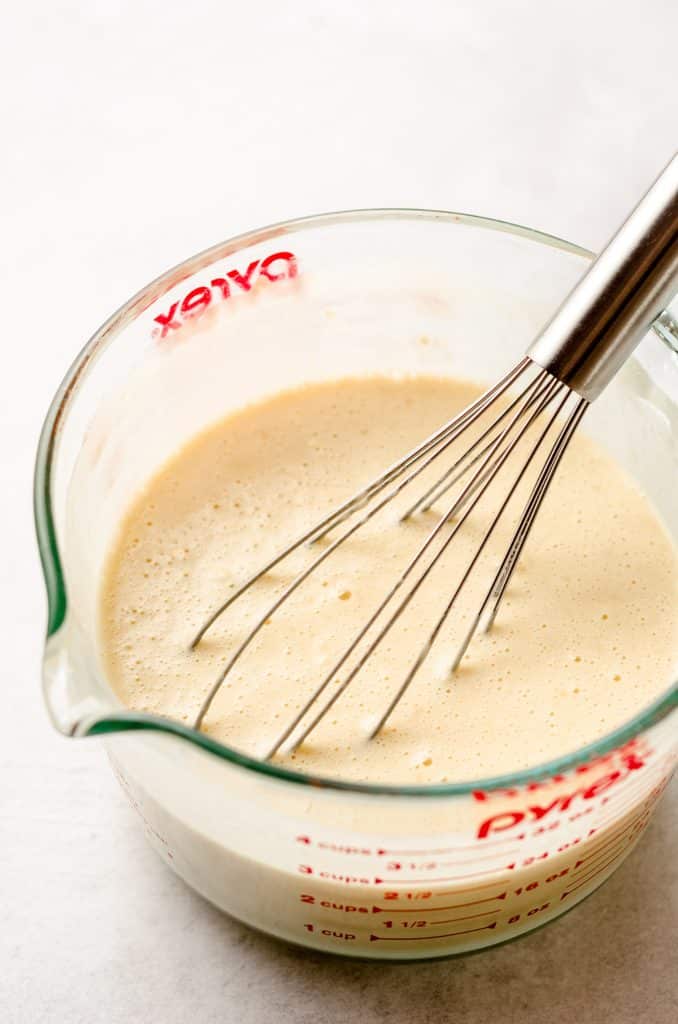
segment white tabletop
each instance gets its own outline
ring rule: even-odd
[[[516,943],[472,958],[402,967],[346,962],[287,948],[223,917],[178,881],[152,853],[95,740],[66,741],[51,730],[42,707],[38,675],[46,605],[33,538],[29,496],[33,453],[42,416],[64,369],[94,328],[137,287],[188,254],[246,228],[307,212],[370,205],[429,206],[484,213],[536,226],[596,248],[671,154],[676,120],[675,45],[678,15],[672,0],[648,0],[640,6],[602,0],[503,3],[499,0],[316,0],[236,2],[113,0],[14,3],[4,14],[0,54],[2,345],[5,373],[0,412],[4,553],[0,587],[3,669],[2,812],[0,828],[0,1002],[2,1019],[16,1024],[275,1022],[407,1021],[411,1024],[568,1021],[669,1024],[678,1018],[675,978],[677,787],[663,801],[642,844],[607,885],[573,914]]]

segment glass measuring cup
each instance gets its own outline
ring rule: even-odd
[[[185,441],[213,421],[248,402],[300,383],[375,372],[448,374],[490,381],[514,362],[584,269],[590,254],[568,243],[514,226],[456,214],[419,211],[368,211],[309,218],[254,232],[197,255],[141,291],[100,329],[72,366],[48,414],[40,445],[36,475],[36,522],[49,599],[49,621],[44,663],[45,700],[56,727],[70,736],[104,735],[114,769],[159,853],[190,885],[237,918],[290,941],[341,954],[403,959],[458,953],[510,939],[569,910],[611,874],[637,842],[671,773],[676,757],[674,688],[600,741],[551,763],[507,776],[432,787],[356,785],[301,775],[248,758],[179,723],[128,711],[114,698],[101,667],[96,609],[102,564],[120,517],[146,478]],[[587,416],[586,427],[633,474],[673,530],[678,529],[675,477],[678,374],[673,321],[667,317]]]

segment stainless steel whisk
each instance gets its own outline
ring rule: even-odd
[[[214,698],[230,672],[268,620],[326,559],[407,487],[475,423],[482,430],[465,451],[404,513],[403,520],[428,509],[460,481],[466,482],[383,599],[266,754],[269,760],[297,730],[291,749],[297,749],[344,692],[396,622],[501,471],[512,459],[518,463],[513,478],[455,589],[385,711],[369,734],[370,739],[379,733],[408,688],[431,649],[508,506],[530,468],[540,467],[507,548],[452,662],[451,671],[455,672],[483,619],[485,631],[490,629],[545,495],[571,439],[590,402],[597,398],[678,290],[678,157],[677,153],[514,369],[463,411],[279,553],[240,586],[213,612],[192,641],[193,650],[220,616],[248,589],[302,545],[313,544],[351,519],[351,523],[312,559],[265,611],[233,653],[205,697],[194,725],[200,728]],[[344,679],[317,710],[315,706],[356,650],[359,656]],[[380,624],[382,617],[401,590],[403,595]],[[374,627],[374,634],[363,651],[359,649]],[[452,519],[456,524],[446,535],[443,531]],[[511,398],[515,385],[521,389]]]

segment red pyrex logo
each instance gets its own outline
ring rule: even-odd
[[[576,770],[576,774],[583,774],[604,763],[609,763],[610,770],[593,781],[583,780],[582,784],[572,791],[560,794],[548,802],[542,801],[515,809],[505,810],[485,819],[478,827],[477,838],[482,839],[511,830],[521,825],[537,822],[550,815],[568,811],[574,801],[586,803],[626,779],[631,772],[641,769],[646,763],[647,752],[640,750],[633,739],[622,748],[587,765],[583,765]],[[485,800],[493,795],[480,792],[474,794],[476,800]],[[527,787],[528,792],[550,784],[532,784]],[[564,777],[555,777],[550,783],[564,781]]]
[[[296,256],[290,252],[281,251],[272,254],[261,260],[253,260],[244,272],[234,269],[227,271],[223,277],[214,277],[209,286],[204,285],[193,288],[182,299],[172,303],[167,313],[155,315],[154,320],[161,327],[154,329],[154,336],[164,339],[170,331],[178,330],[186,319],[198,316],[205,312],[213,301],[222,301],[231,297],[232,290],[249,292],[256,280],[263,278],[271,282],[295,278],[298,272]]]

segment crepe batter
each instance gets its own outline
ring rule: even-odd
[[[675,664],[678,561],[672,543],[647,499],[604,451],[580,434],[574,438],[546,499],[491,634],[476,636],[457,674],[449,675],[450,662],[507,543],[508,526],[501,531],[385,731],[368,744],[364,735],[390,701],[471,558],[498,499],[481,506],[453,542],[426,585],[315,732],[296,753],[277,756],[288,767],[325,776],[383,782],[433,783],[480,778],[521,769],[572,751],[617,727],[668,687]],[[211,682],[256,620],[313,554],[306,548],[271,573],[228,609],[193,653],[188,646],[197,629],[233,588],[297,536],[478,396],[478,387],[465,382],[424,377],[347,379],[286,392],[234,414],[187,444],[148,484],[129,511],[110,554],[101,597],[101,639],[108,676],[120,700],[129,707],[192,723]],[[329,558],[265,626],[216,697],[202,727],[213,739],[262,756],[365,622],[445,509],[445,502],[401,525],[396,518],[453,460],[440,460],[391,507]]]

